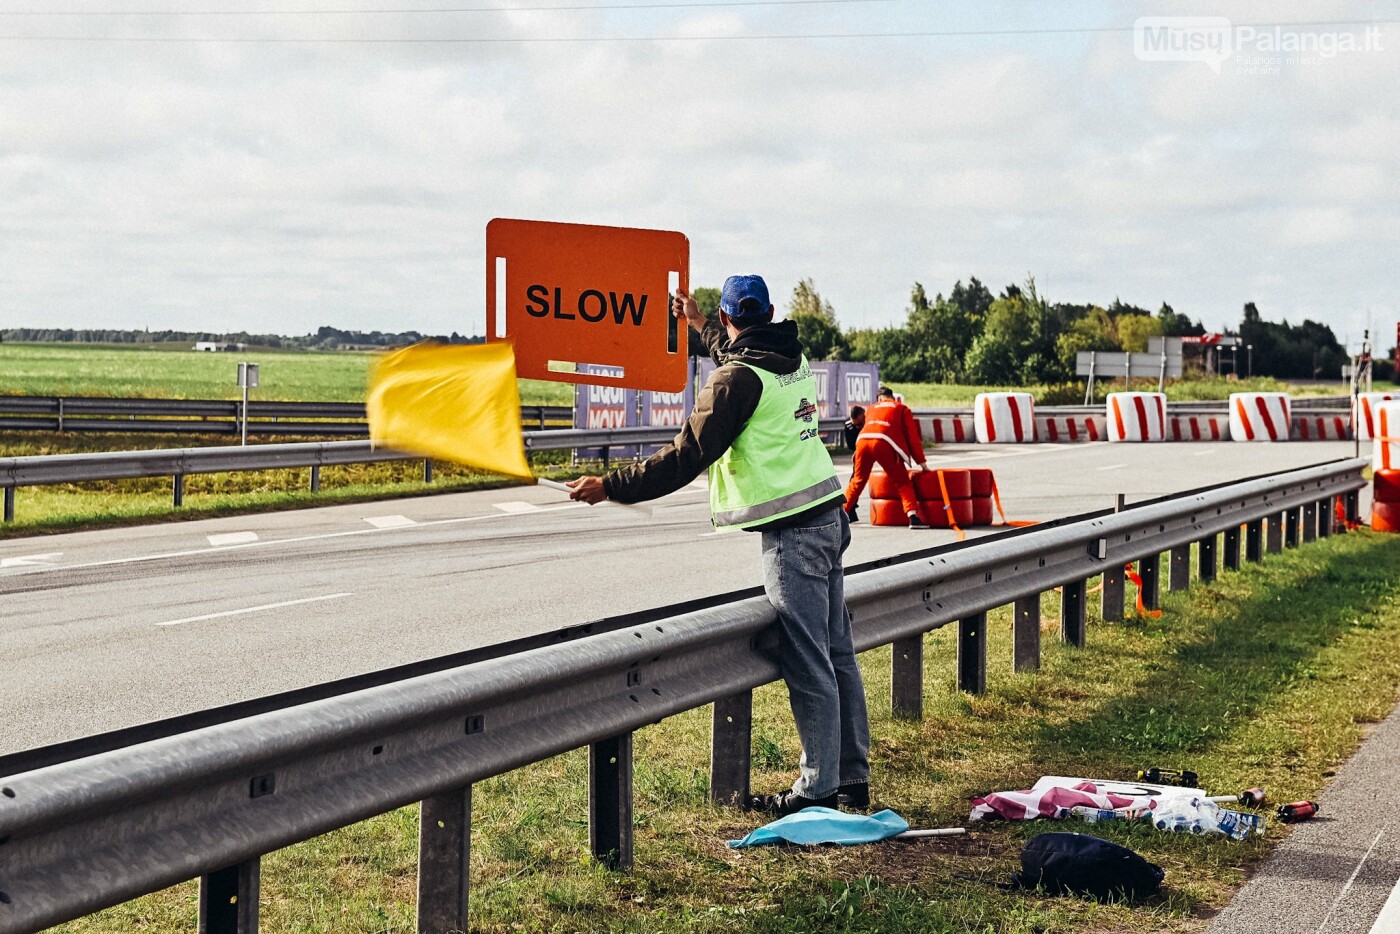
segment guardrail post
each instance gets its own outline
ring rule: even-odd
[[[256,934],[258,929],[259,889],[259,857],[253,858],[201,877],[199,888],[198,915],[197,927],[199,934]]]
[[[1348,491],[1345,495],[1345,512],[1346,520],[1350,523],[1356,524],[1360,522],[1359,506],[1360,496],[1359,491]]]
[[[1189,544],[1173,546],[1169,553],[1168,589],[1173,592],[1188,590],[1190,585],[1190,570],[1191,552]]]
[[[1266,540],[1266,552],[1270,554],[1277,554],[1282,552],[1283,548],[1285,517],[1285,513],[1279,513],[1268,517],[1268,526]]]
[[[12,486],[5,486],[3,493],[3,521],[7,523],[14,521],[16,487]]]
[[[923,703],[923,633],[895,641],[892,645],[891,672],[891,715],[896,719],[915,720],[922,719]]]
[[[425,459],[423,466],[423,482],[427,483],[431,483],[433,479],[433,463],[431,459]]]
[[[65,429],[64,422],[65,415],[64,406],[64,399],[60,396],[57,400],[57,429],[58,433],[63,433]]]
[[[1217,538],[1214,534],[1198,541],[1198,577],[1203,582],[1214,581],[1218,575]]]
[[[633,797],[632,792],[633,740],[631,732],[589,745],[589,838],[591,852],[601,865],[616,871],[630,871],[633,865]]]
[[[1264,541],[1264,520],[1260,519],[1251,521],[1246,524],[1246,558],[1249,562],[1256,563],[1262,561],[1264,551],[1263,547]]]
[[[311,467],[310,482],[310,491],[314,493],[320,490],[320,465],[314,465]]]
[[[1300,509],[1295,507],[1284,512],[1284,543],[1286,548],[1296,548],[1299,544],[1300,522]]]
[[[1061,589],[1061,639],[1064,643],[1081,648],[1085,647],[1087,617],[1086,582],[1081,580],[1064,583]]]
[[[1309,543],[1316,540],[1318,523],[1317,506],[1316,502],[1310,502],[1303,505],[1301,509],[1302,515],[1302,531],[1301,538],[1304,543]]]
[[[958,620],[957,655],[958,686],[960,690],[979,695],[986,692],[986,612]]]
[[[1318,517],[1317,535],[1321,538],[1329,537],[1332,533],[1335,517],[1335,497],[1329,497],[1317,503]]]
[[[184,490],[184,474],[175,474],[173,480],[173,503],[174,507],[178,508],[183,506]]]
[[[466,931],[468,925],[469,873],[472,785],[468,785],[423,800],[420,809],[419,865],[417,893],[417,931],[421,934],[444,934],[449,931]]]
[[[1018,672],[1039,670],[1040,662],[1041,613],[1040,608],[1041,598],[1039,593],[1016,600],[1013,607],[1013,671]]]
[[[715,701],[713,706],[710,781],[710,798],[713,803],[735,807],[744,807],[750,795],[752,718],[752,691],[746,691]]]
[[[1233,526],[1225,530],[1223,537],[1223,548],[1222,563],[1225,570],[1238,571],[1241,564],[1241,534],[1239,526]]]
[[[603,445],[601,449],[602,461],[603,469],[606,471],[610,469],[610,445]]]
[[[1160,553],[1139,559],[1139,572],[1142,582],[1142,589],[1141,596],[1144,608],[1149,611],[1159,609],[1160,575]]]

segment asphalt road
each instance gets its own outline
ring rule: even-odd
[[[581,506],[546,488],[531,487],[0,541],[0,621],[6,665],[0,688],[2,754],[595,620],[760,584],[755,536],[711,532],[703,479],[681,492],[642,507]],[[1351,455],[1350,443],[944,446],[930,456],[932,466],[993,466],[1008,514],[1012,519],[1047,519],[1110,506],[1120,491],[1132,502],[1204,485]],[[953,540],[952,532],[878,528],[857,524],[848,564],[889,556]]]

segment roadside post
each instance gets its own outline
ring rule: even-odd
[[[258,386],[259,364],[240,362],[237,366],[237,385],[242,389],[242,398],[240,414],[241,432],[241,444],[246,445],[247,439],[249,390]]]

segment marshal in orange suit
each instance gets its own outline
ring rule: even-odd
[[[920,471],[926,458],[918,426],[911,409],[897,399],[890,387],[880,386],[876,404],[866,409],[864,426],[856,440],[853,462],[853,476],[846,490],[846,509],[852,522],[857,520],[856,508],[860,496],[868,482],[874,465],[878,463],[896,483],[904,510],[909,515],[911,527],[922,528],[927,526],[918,515],[917,499],[909,470]]]

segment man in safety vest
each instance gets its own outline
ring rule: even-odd
[[[850,521],[859,521],[856,509],[860,495],[869,481],[874,465],[879,464],[896,484],[903,508],[908,515],[911,528],[927,528],[926,524],[918,514],[917,498],[910,473],[922,470],[926,457],[917,423],[910,408],[897,398],[889,387],[880,386],[875,404],[866,410],[864,425],[855,444],[853,460],[853,474],[845,493],[846,509]]]
[[[697,396],[694,409],[674,441],[644,462],[571,482],[573,499],[592,504],[608,499],[626,504],[653,499],[680,489],[708,468],[712,522],[719,531],[739,529],[761,532],[764,587],[778,615],[780,640],[779,659],[802,747],[800,773],[789,791],[751,797],[749,807],[780,816],[811,806],[869,806],[868,721],[863,682],[853,649],[849,613],[845,605],[842,555],[851,541],[840,484],[818,429],[816,383],[791,320],[775,323],[766,285],[759,276],[730,276],[721,290],[719,321],[707,320],[687,293],[676,293],[673,312],[697,331],[719,366]]]

